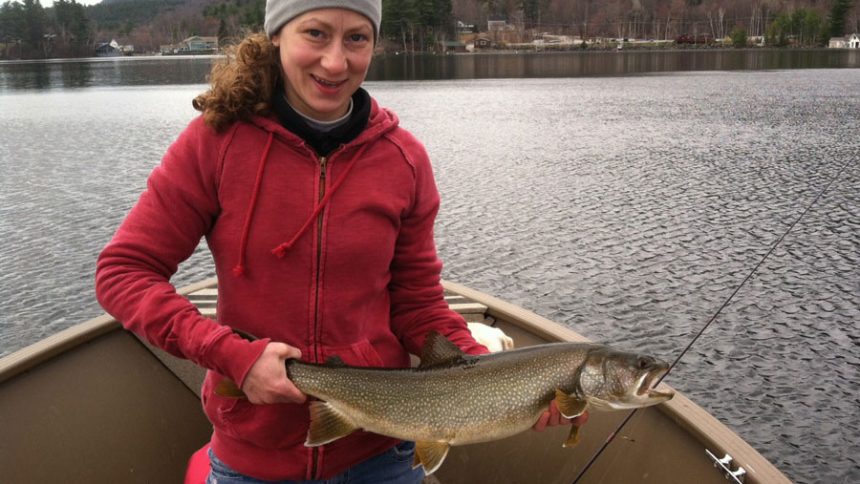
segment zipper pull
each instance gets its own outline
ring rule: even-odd
[[[321,173],[321,179],[324,180],[326,176],[327,163],[328,159],[327,157],[321,157],[320,159]]]

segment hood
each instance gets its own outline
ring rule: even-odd
[[[356,138],[350,142],[342,149],[346,149],[378,139],[386,133],[398,127],[399,120],[395,113],[385,108],[379,106],[375,99],[370,97],[371,109],[367,125],[362,133]],[[297,148],[312,151],[301,138],[281,125],[273,113],[268,116],[254,116],[250,119],[249,123],[267,132],[284,143]]]
[[[394,113],[380,106],[371,98],[371,109],[367,125],[363,132],[352,141],[335,151],[340,152],[351,152],[347,157],[347,165],[343,173],[332,185],[314,211],[290,239],[272,249],[272,253],[281,259],[299,238],[307,231],[345,180],[354,165],[361,160],[362,156],[373,143],[387,133],[397,128],[399,121]],[[234,276],[241,277],[245,272],[244,262],[248,239],[253,221],[253,217],[265,172],[265,168],[273,143],[276,138],[281,142],[293,147],[297,150],[307,152],[316,159],[316,155],[303,139],[283,127],[273,115],[268,117],[254,116],[249,122],[268,133],[267,141],[262,151],[252,194],[242,233],[236,265],[233,269]]]

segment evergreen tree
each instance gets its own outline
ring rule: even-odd
[[[381,28],[383,37],[401,42],[403,46],[404,51],[408,50],[408,45],[414,45],[415,27],[420,24],[420,15],[415,0],[383,0],[383,15]]]
[[[783,13],[778,16],[771,24],[768,28],[766,35],[766,41],[768,45],[780,47],[788,45],[788,40],[790,32],[790,28],[791,20],[788,14]]]
[[[814,10],[806,10],[806,14],[804,17],[800,26],[801,37],[803,45],[810,46],[820,45],[825,41],[821,37],[821,33],[824,28],[825,23],[820,14]]]
[[[73,2],[73,23],[72,34],[75,42],[79,47],[88,46],[90,43],[91,31],[90,22],[87,16],[83,4],[77,4]]]
[[[800,46],[812,46],[819,45],[825,40],[821,38],[821,32],[826,30],[825,23],[819,14],[815,10],[801,8],[789,13],[781,13],[768,27],[766,39],[769,45],[780,46],[787,46],[791,41]]]
[[[23,6],[20,3],[7,1],[0,8],[0,41],[7,43],[23,40],[25,29],[25,18]]]
[[[208,6],[203,11],[204,17],[217,19],[219,24],[217,35],[220,43],[226,43],[235,38],[240,38],[248,31],[259,31],[263,29],[265,9],[265,0],[232,0]]]
[[[74,0],[55,0],[53,10],[54,24],[53,28],[58,37],[60,51],[66,55],[81,55],[87,53],[90,43],[90,23],[83,5],[78,3]]]
[[[222,17],[219,21],[219,26],[217,35],[218,39],[219,45],[225,45],[229,39],[230,35],[227,28],[226,20]]]
[[[243,7],[240,19],[240,22],[243,27],[256,31],[262,30],[264,25],[265,11],[265,0],[253,0]]]
[[[47,18],[44,10],[39,0],[24,0],[24,14],[26,26],[24,37],[28,47],[32,51],[41,51],[43,46],[44,38],[45,40]]]
[[[853,5],[853,0],[834,0],[831,10],[829,22],[830,24],[830,37],[839,37],[844,35],[845,25],[845,18],[847,13]]]
[[[743,28],[738,26],[733,29],[730,35],[733,47],[738,48],[743,48],[747,46],[747,40],[748,38],[746,30]]]
[[[522,9],[526,28],[539,28],[544,16],[548,9],[548,0],[522,0]]]
[[[403,50],[420,50],[431,48],[437,39],[453,32],[453,5],[451,0],[383,0],[382,37],[403,44]]]

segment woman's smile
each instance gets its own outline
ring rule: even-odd
[[[330,81],[311,74],[312,79],[317,82],[321,91],[326,94],[336,94],[342,86],[346,84],[347,80],[335,81]]]

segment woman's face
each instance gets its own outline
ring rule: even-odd
[[[294,108],[312,118],[322,121],[337,119],[346,113],[352,95],[365,79],[373,53],[373,26],[369,19],[358,13],[344,9],[320,9],[310,11],[291,20],[272,39],[273,45],[280,47],[280,59],[284,76],[287,99]]]

